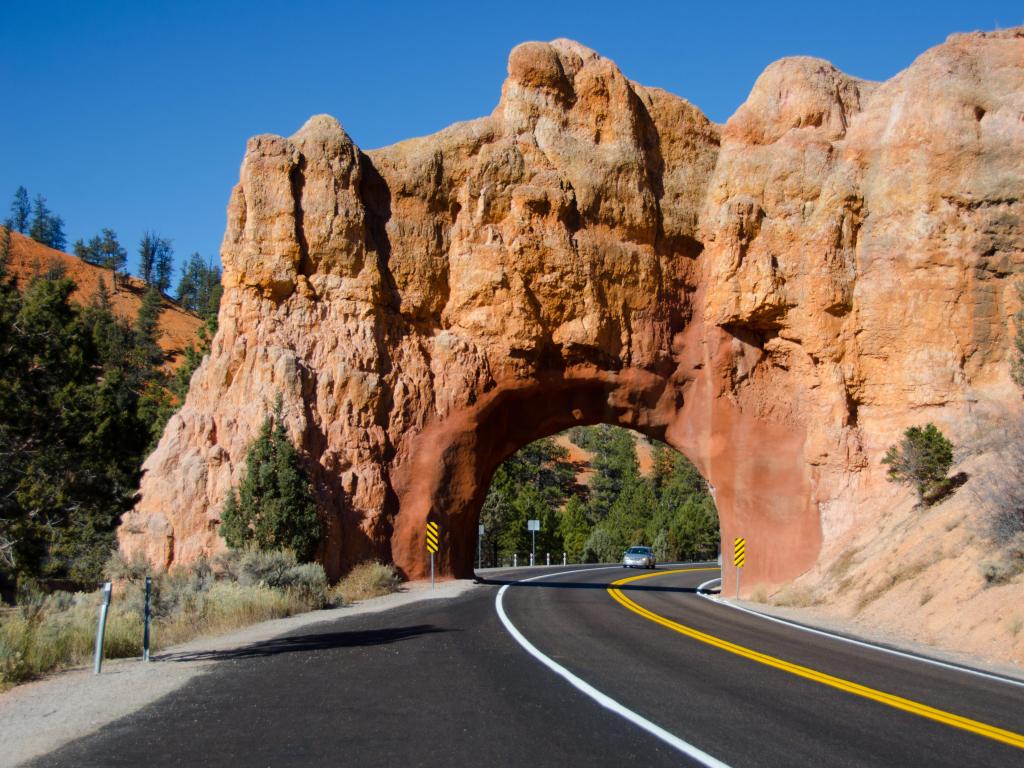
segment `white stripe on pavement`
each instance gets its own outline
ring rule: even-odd
[[[595,688],[538,650],[514,625],[508,617],[503,606],[503,596],[510,585],[506,584],[498,592],[495,602],[496,611],[506,630],[528,653],[594,701],[708,768],[730,768],[726,764],[680,738],[628,708]],[[578,569],[543,575],[521,580],[525,582],[582,572],[618,568],[622,566],[611,566],[603,568]]]
[[[724,606],[779,624],[795,629],[888,654],[917,661],[950,670],[1010,685],[1024,688],[1024,681],[992,673],[988,673],[951,663],[943,662],[932,658],[894,649],[803,625],[731,603],[723,599],[717,599],[704,592],[707,587],[717,581],[721,581],[720,577],[705,582],[697,587],[697,595],[718,605]]]

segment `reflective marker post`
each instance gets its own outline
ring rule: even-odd
[[[734,541],[734,565],[736,568],[736,599],[739,599],[740,589],[740,583],[742,570],[745,564],[745,549],[746,543],[744,537],[736,537]]]
[[[105,582],[103,588],[103,592],[99,615],[94,656],[94,674],[100,674],[102,662],[105,631],[105,627],[112,591],[112,582]]]
[[[435,581],[435,554],[438,550],[439,544],[439,525],[435,522],[427,522],[426,529],[426,536],[427,548],[430,554],[430,562],[431,584],[433,590]]]
[[[147,663],[150,659],[150,632],[152,612],[151,611],[151,600],[152,578],[147,576],[145,580],[144,624],[143,649],[143,661]]]

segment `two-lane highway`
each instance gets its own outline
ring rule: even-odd
[[[648,573],[606,567],[553,571],[523,569],[488,574],[484,584],[459,598],[421,602],[381,613],[338,620],[237,651],[218,654],[212,671],[145,709],[36,762],[45,766],[354,765],[606,766],[633,762],[645,766],[706,764],[736,766],[1024,766],[1024,686],[939,667],[801,631],[718,605],[697,595],[695,587],[718,574],[706,568]]]

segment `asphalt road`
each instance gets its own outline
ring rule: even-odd
[[[541,654],[633,713],[729,766],[1024,766],[1024,750],[973,731],[989,726],[1024,735],[1024,688],[805,633],[718,605],[695,595],[695,587],[717,574],[708,570],[661,574],[622,585],[619,594],[635,608],[627,608],[606,589],[610,583],[636,573],[607,568],[560,574],[529,569],[487,575],[487,586],[450,600],[426,601],[380,613],[346,619],[219,655],[214,670],[142,710],[33,763],[40,766],[545,766],[694,765],[699,763],[580,691],[525,650],[502,624],[495,606],[499,588],[510,583],[500,602],[510,622]],[[763,660],[777,659],[849,686],[848,690]],[[969,724],[966,729],[904,709],[932,712]],[[518,580],[544,573],[548,577],[524,583]]]

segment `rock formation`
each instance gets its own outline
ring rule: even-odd
[[[738,113],[720,127],[682,98],[629,81],[612,62],[571,41],[523,44],[512,50],[499,104],[491,115],[380,150],[362,152],[333,117],[315,116],[292,137],[251,138],[230,203],[223,247],[225,294],[212,353],[195,374],[187,400],[146,465],[140,502],[120,527],[121,547],[167,566],[219,549],[218,515],[227,490],[238,481],[245,449],[280,393],[288,429],[308,462],[324,517],[323,561],[332,576],[365,557],[392,559],[409,578],[424,574],[424,522],[441,523],[443,573],[471,574],[478,511],[495,466],[524,444],[576,424],[616,423],[669,443],[693,460],[715,489],[725,543],[742,534],[749,542],[744,584],[781,583],[809,570],[887,489],[878,459],[907,425],[932,420],[955,437],[982,415],[1017,406],[1007,364],[1016,296],[1009,279],[1024,259],[1024,29],[953,36],[886,83],[858,81],[819,59],[790,58],[769,66]]]

